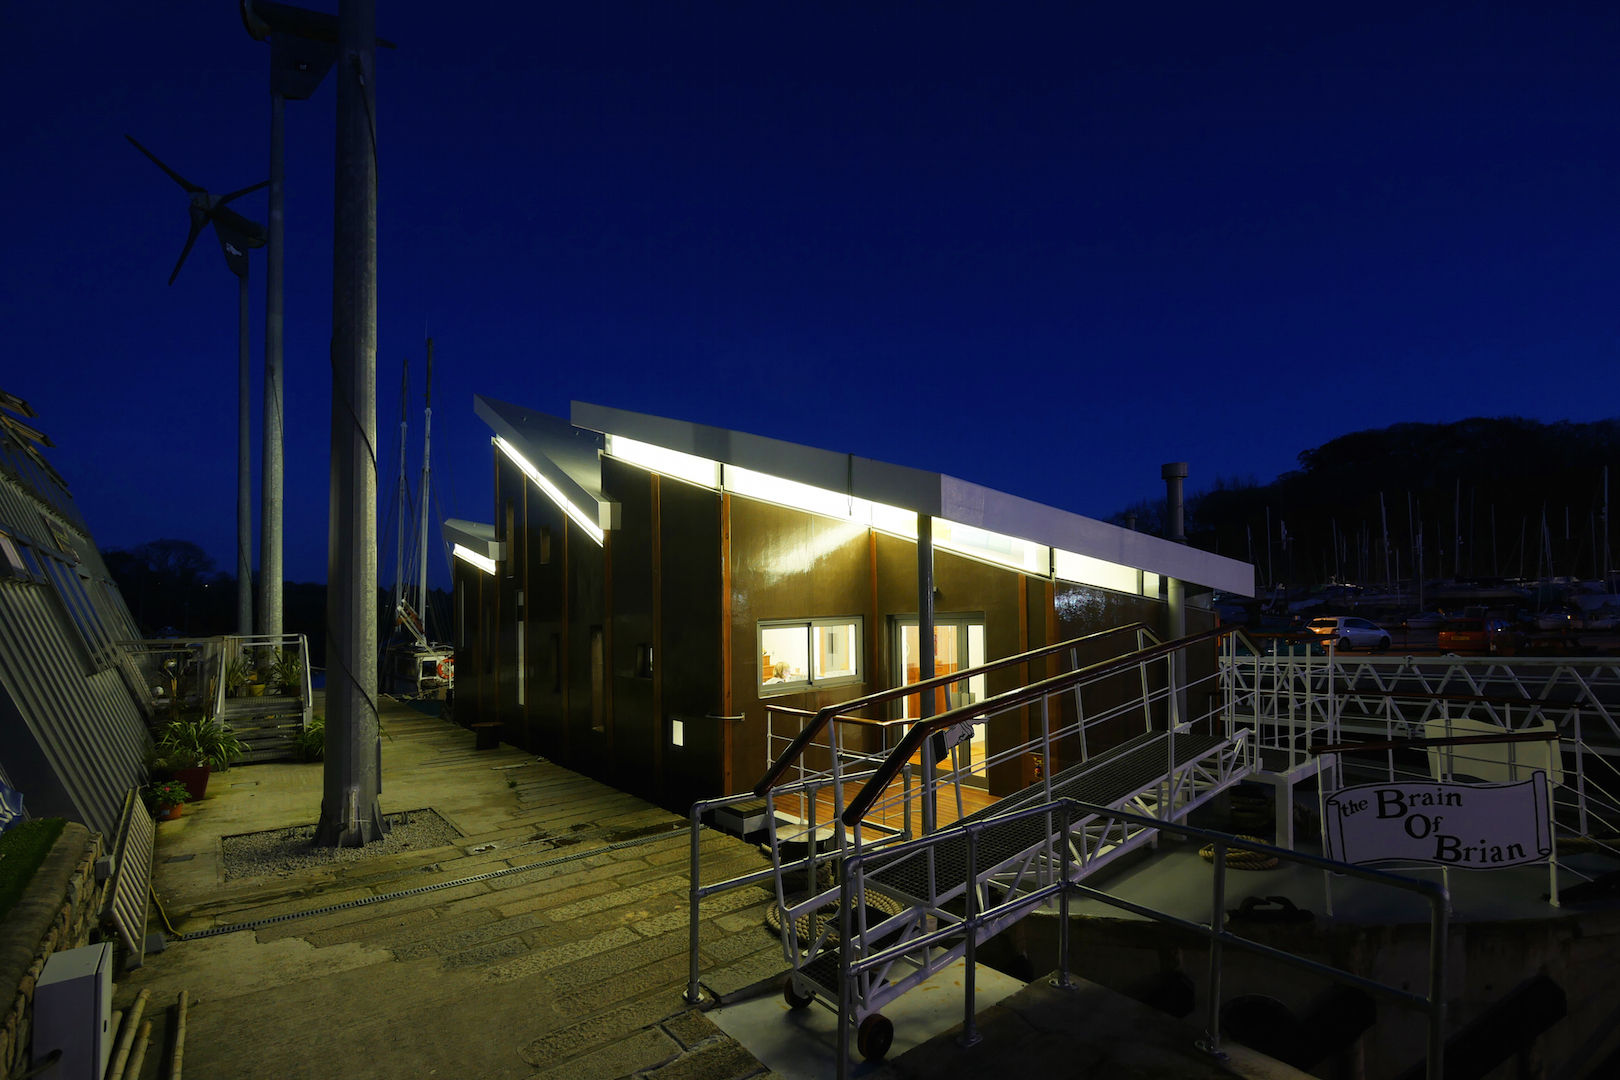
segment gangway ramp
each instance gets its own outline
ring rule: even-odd
[[[1249,729],[1235,725],[1217,670],[1187,686],[1177,683],[1178,657],[1189,650],[1214,650],[1234,628],[1219,628],[1166,643],[1145,626],[1133,625],[996,662],[994,666],[1025,665],[1024,684],[923,720],[872,720],[855,714],[907,696],[952,689],[986,669],[961,670],[810,713],[752,793],[693,807],[694,838],[705,813],[761,795],[778,811],[783,800],[798,800],[801,815],[768,814],[770,869],[730,883],[702,886],[694,848],[693,903],[727,886],[773,881],[780,907],[784,955],[791,969],[789,1004],[823,1001],[859,1032],[864,1056],[882,1058],[892,1032],[880,1009],[962,957],[971,973],[977,945],[1126,851],[1151,841],[1157,831],[1140,820],[1175,821],[1250,773],[1255,764]],[[1037,782],[940,828],[932,828],[941,795],[963,807],[962,785],[1031,760],[1041,763]],[[995,749],[981,761],[965,762],[956,755],[977,730],[1002,718],[1020,725],[1018,740],[984,740]],[[1049,808],[1064,798],[1104,808],[1105,817],[1057,821]],[[1099,645],[1114,647],[1109,658],[1080,667],[1076,660],[1083,644],[1094,656]],[[699,1000],[697,944],[694,940],[688,1000]],[[1134,723],[1137,733],[1104,750],[1098,745]],[[949,767],[938,761],[941,738],[954,742]],[[880,729],[882,738],[850,736],[851,726]],[[1053,660],[1068,659],[1068,671],[1045,674]],[[1189,701],[1201,703],[1198,716],[1185,713]]]
[[[844,941],[850,941],[852,952],[866,958],[889,957],[859,977],[847,1011],[860,1029],[861,1050],[867,1057],[881,1057],[889,1034],[879,1011],[1026,915],[1068,883],[1077,883],[1124,853],[1152,841],[1155,829],[1091,816],[1062,826],[1048,809],[1052,798],[1066,798],[1168,820],[1176,819],[1245,776],[1241,737],[1150,731],[1061,772],[1048,787],[1040,784],[996,803],[924,839],[880,848],[858,860],[847,861],[839,884],[784,909],[784,920],[839,903],[851,893],[849,925],[815,949],[800,952],[790,1001],[807,1002],[813,995],[835,1005],[841,998]],[[874,892],[897,902],[900,912],[872,923]]]

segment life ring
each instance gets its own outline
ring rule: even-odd
[[[446,681],[450,681],[453,677],[453,669],[454,663],[453,658],[443,658],[438,661],[436,669],[438,677]]]

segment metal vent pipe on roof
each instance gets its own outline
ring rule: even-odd
[[[1185,545],[1183,482],[1189,471],[1187,462],[1171,462],[1161,466],[1161,476],[1166,481],[1167,499],[1166,529],[1168,540]],[[1166,628],[1168,637],[1173,640],[1186,636],[1185,584],[1178,578],[1168,576],[1165,580],[1167,613]],[[1173,661],[1176,685],[1174,694],[1170,697],[1172,712],[1171,723],[1179,723],[1186,715],[1186,695],[1187,669],[1185,649],[1176,653]]]

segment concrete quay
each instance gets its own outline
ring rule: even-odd
[[[689,834],[679,816],[509,746],[478,752],[471,732],[387,699],[383,706],[383,807],[388,812],[431,808],[462,832],[451,845],[383,854],[279,876],[225,881],[222,837],[315,823],[320,811],[321,764],[244,765],[213,777],[207,798],[159,827],[154,888],[178,938],[118,978],[114,1007],[126,1011],[144,989],[154,1029],[141,1077],[169,1076],[177,995],[189,990],[183,1075],[204,1078],[456,1077],[495,1080],[635,1077],[650,1080],[741,1080],[762,1075],[831,1077],[835,1064],[824,1039],[807,1038],[769,1069],[750,1048],[776,1041],[787,1018],[776,988],[785,966],[778,941],[765,927],[766,892],[743,887],[702,904],[703,983],[726,1003],[752,1000],[759,1016],[721,1026],[683,1000],[687,969]],[[982,1043],[964,1050],[947,1030],[883,1064],[852,1063],[851,1077],[989,1077],[1058,1067],[1058,1074],[1101,1077],[1299,1076],[1236,1048],[1226,1064],[1197,1053],[1192,1028],[1093,985],[1060,992],[1040,979],[981,1012]],[[706,881],[764,866],[757,847],[708,831],[702,839]],[[825,1032],[832,1015],[812,1007]]]

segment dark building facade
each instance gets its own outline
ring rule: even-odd
[[[919,528],[924,519],[931,535],[935,672],[947,673],[1103,629],[1140,622],[1162,633],[1168,622],[1163,586],[1172,575],[1198,591],[1253,592],[1250,566],[934,474],[740,433],[576,403],[570,422],[480,397],[475,407],[494,432],[494,523],[446,522],[455,550],[456,714],[463,723],[498,722],[504,739],[672,808],[753,786],[768,761],[767,705],[811,710],[920,678]],[[991,772],[990,787],[1009,790],[1030,781],[1035,763],[1010,759]],[[1022,676],[1012,669],[963,681],[974,699],[1013,687]],[[1188,633],[1213,626],[1213,614],[1195,603],[1185,612]],[[1081,663],[1117,654],[1113,642],[1093,644]],[[914,697],[901,705],[913,716],[922,704]]]

